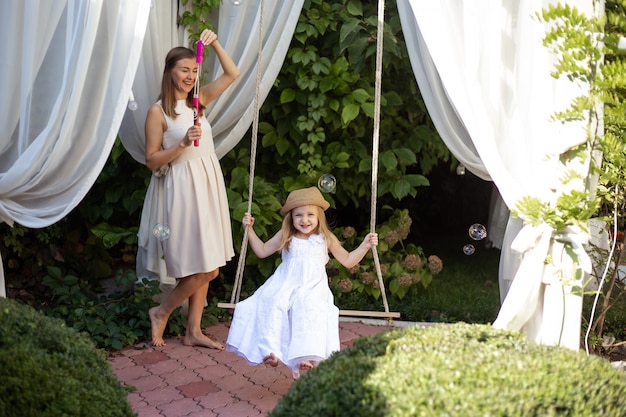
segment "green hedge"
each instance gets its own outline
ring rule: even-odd
[[[9,299],[0,297],[0,416],[6,417],[89,416],[97,417],[114,416],[135,416],[126,398],[127,394],[112,371],[103,351],[97,349],[87,336],[65,326],[61,320],[46,317],[32,308]]]
[[[542,346],[529,342],[521,335],[494,329],[488,325],[471,325],[459,323],[400,329],[357,340],[353,346],[332,356],[295,383],[273,411],[270,417],[291,416],[357,416],[361,417],[402,416],[509,416],[624,416],[626,412],[626,375],[621,371],[614,369],[607,360],[562,348]]]

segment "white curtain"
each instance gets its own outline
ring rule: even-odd
[[[551,203],[563,189],[560,178],[566,168],[558,162],[558,154],[585,140],[585,131],[580,125],[555,123],[548,120],[553,113],[566,109],[574,96],[581,94],[581,86],[550,77],[554,58],[540,42],[547,29],[534,15],[550,2],[538,0],[485,0],[478,2],[455,0],[424,1],[416,0],[398,0],[401,22],[415,76],[429,112],[441,136],[451,151],[468,169],[481,178],[493,181],[507,206],[514,207],[523,196],[531,196]],[[574,267],[568,257],[559,253],[563,246],[556,240],[555,231],[545,224],[537,227],[523,226],[518,218],[508,222],[499,270],[503,302],[494,327],[524,332],[530,340],[545,344],[557,344],[578,350],[582,297],[571,294],[571,288],[579,281],[565,281],[558,276],[561,270],[567,277]],[[590,269],[589,258],[582,247],[587,235],[573,228],[558,236],[559,240],[571,240],[586,270]],[[591,11],[591,0],[568,1],[586,13]],[[554,265],[544,265],[547,255],[553,256]],[[583,189],[580,182],[568,186]]]
[[[0,221],[12,225],[16,222],[26,227],[39,228],[49,226],[67,215],[84,197],[98,176],[108,157],[126,108],[141,49],[150,7],[150,0],[32,0],[10,1],[0,1],[0,37],[3,41],[0,47],[0,95],[0,127],[4,133],[0,140]],[[5,297],[4,272],[0,267],[0,295]]]
[[[261,1],[244,1],[237,5],[230,1],[224,1],[218,11],[218,16],[207,16],[207,20],[214,25],[219,41],[240,68],[241,76],[217,99],[208,105],[205,113],[212,127],[218,157],[222,157],[240,141],[250,126],[254,116],[254,100],[256,89],[257,63],[259,43],[259,27],[262,23],[263,34],[261,66],[261,78],[259,104],[266,98],[283,64],[304,0],[285,2],[278,0],[265,0],[262,14]],[[185,33],[175,28],[177,11],[170,0],[155,0],[154,9],[151,14],[141,59],[133,87],[134,96],[138,107],[136,111],[127,111],[120,132],[120,137],[126,149],[138,162],[145,163],[144,123],[147,110],[157,99],[166,54],[173,46],[188,45]],[[202,64],[203,72],[209,81],[220,75],[221,69],[213,53]]]
[[[132,88],[133,96],[128,99],[138,106],[135,111],[126,110],[119,132],[120,138],[126,150],[138,161],[145,164],[144,139],[144,123],[148,108],[155,102],[160,89],[160,83],[166,54],[172,47],[184,44],[184,32],[177,27],[178,9],[177,1],[171,0],[153,0],[150,12],[138,66]]]

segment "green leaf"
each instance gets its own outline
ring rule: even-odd
[[[334,156],[334,160],[337,162],[344,162],[349,160],[350,158],[350,154],[346,152],[340,152],[335,155]]]
[[[355,90],[351,94],[355,101],[359,103],[363,103],[370,99],[370,95],[365,89],[359,88]]]
[[[393,150],[396,155],[401,161],[413,164],[417,163],[417,159],[415,153],[411,150],[407,148],[396,148]]]
[[[370,159],[361,159],[359,162],[358,167],[358,171],[361,172],[370,172],[372,167],[371,157]]]
[[[396,199],[401,199],[409,195],[413,195],[412,192],[412,188],[409,182],[403,179],[400,179],[394,183],[392,189],[392,193]]]
[[[360,107],[358,105],[354,104],[349,104],[343,108],[341,116],[342,123],[345,127],[347,125],[358,116]]]
[[[408,181],[413,187],[422,186],[428,186],[430,185],[429,181],[425,176],[417,174],[411,174],[403,176],[405,177],[403,178]]]
[[[367,116],[373,119],[375,115],[375,107],[373,102],[366,102],[361,104],[361,108]]]
[[[296,93],[293,89],[289,88],[287,88],[281,92],[280,99],[280,103],[283,104],[292,102],[296,97]]]
[[[285,138],[281,137],[277,139],[276,144],[276,148],[279,154],[280,155],[284,155],[287,150],[288,150],[290,146],[290,142]]]
[[[359,19],[353,18],[354,19],[349,19],[341,26],[339,42],[342,50],[343,50],[350,45],[345,45],[346,41],[349,37],[353,36],[358,29],[361,22]]]
[[[269,147],[273,145],[278,141],[278,137],[276,131],[271,131],[264,135],[261,142],[263,147]]]
[[[61,277],[61,269],[57,267],[53,266],[48,266],[47,268],[47,272],[50,277],[54,279],[60,279]]]
[[[325,77],[320,80],[319,85],[319,89],[321,93],[326,93],[329,91],[333,90],[337,83],[336,82],[334,77]]]
[[[363,16],[363,12],[361,2],[356,0],[350,0],[347,5],[347,10],[351,15],[358,16]]]
[[[386,151],[381,153],[379,158],[380,162],[384,165],[387,170],[393,170],[397,167],[398,163],[397,159],[393,151]]]

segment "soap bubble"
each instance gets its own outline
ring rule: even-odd
[[[331,193],[335,191],[337,182],[335,177],[331,174],[325,174],[321,176],[320,177],[318,181],[318,188],[323,192],[327,193]]]
[[[471,239],[476,240],[481,240],[487,237],[487,233],[486,228],[482,224],[476,223],[471,225],[468,232]]]
[[[155,225],[152,230],[152,234],[160,241],[164,241],[170,237],[170,229],[167,225],[159,223],[159,224]]]
[[[470,244],[467,244],[463,246],[463,253],[468,256],[473,254],[475,251],[475,250],[474,246]]]
[[[138,103],[134,100],[132,100],[128,102],[128,109],[132,111],[136,111],[138,108]]]

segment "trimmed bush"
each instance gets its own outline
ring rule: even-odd
[[[6,298],[0,298],[0,415],[4,417],[91,416],[135,416],[126,398],[127,394],[112,371],[103,351],[97,349],[88,336],[69,328],[60,320],[47,317],[30,307]]]
[[[623,416],[626,411],[626,374],[615,369],[604,359],[562,348],[537,345],[528,341],[519,334],[497,330],[488,325],[472,325],[457,323],[423,327],[414,326],[359,339],[349,348],[333,355],[294,384],[272,412],[270,417],[293,416],[357,416],[362,417],[467,416]]]

